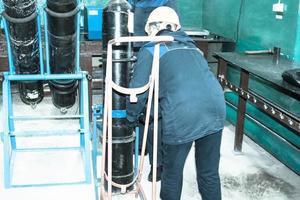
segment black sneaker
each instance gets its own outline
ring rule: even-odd
[[[156,182],[160,181],[161,180],[162,166],[158,166],[160,167],[157,167],[157,171]],[[151,182],[152,182],[152,173],[153,175],[152,165],[151,168],[150,172],[148,176],[148,181]]]

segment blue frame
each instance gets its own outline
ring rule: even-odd
[[[40,74],[20,75],[16,75],[12,52],[8,27],[6,20],[3,18],[5,34],[8,49],[9,71],[4,73],[3,90],[3,138],[4,150],[3,148],[4,158],[4,188],[17,187],[47,186],[54,185],[79,184],[85,183],[90,184],[91,182],[91,169],[92,171],[91,161],[89,119],[89,107],[88,86],[87,73],[80,70],[80,11],[77,15],[77,27],[76,69],[74,74],[50,74],[49,51],[47,16],[45,11],[38,9],[37,25],[38,25],[39,50],[40,58]],[[11,81],[40,80],[58,80],[60,79],[71,80],[75,79],[80,82],[79,97],[80,111],[78,115],[72,115],[56,116],[52,115],[46,116],[32,116],[28,115],[24,116],[14,116],[13,109],[13,105],[11,87]],[[80,151],[82,155],[85,171],[85,180],[78,182],[70,182],[64,183],[64,182],[40,184],[36,184],[32,185],[28,184],[22,185],[13,185],[11,181],[12,179],[12,156],[14,153],[27,151],[56,151],[71,150],[69,149]],[[44,148],[25,148],[27,149],[17,148],[16,141],[18,135],[29,137],[40,135],[41,132],[36,132],[28,130],[16,133],[15,131],[14,124],[16,120],[38,120],[41,119],[79,119],[80,123],[80,146],[76,147]],[[44,13],[45,40],[46,56],[46,73],[44,70],[42,40],[41,17],[39,17]],[[76,130],[58,130],[54,131],[48,131],[43,135],[55,135],[63,133],[68,134],[74,133]],[[79,0],[78,6],[82,6]]]

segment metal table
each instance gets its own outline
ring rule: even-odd
[[[216,53],[215,57],[218,59],[218,78],[223,87],[227,87],[239,95],[239,99],[237,109],[237,122],[235,135],[234,150],[237,151],[241,151],[242,147],[243,135],[247,101],[252,103],[263,112],[274,118],[280,123],[292,130],[296,132],[296,134],[300,135],[300,120],[298,116],[282,108],[263,97],[248,89],[249,77],[250,74],[264,80],[274,88],[285,94],[298,100],[300,100],[300,88],[296,87],[284,82],[281,76],[285,70],[300,68],[300,65],[281,57],[280,62],[276,65],[273,61],[273,56],[269,54],[259,55],[247,55],[243,53],[235,53]],[[240,71],[240,82],[238,87],[227,80],[227,73],[228,65],[241,70]]]

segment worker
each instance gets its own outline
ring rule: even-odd
[[[160,6],[167,6],[176,9],[176,0],[129,0],[128,2],[133,6],[134,14],[134,35],[137,36],[146,36],[146,33],[144,28],[146,24],[149,14],[156,8]],[[147,152],[149,153],[150,171],[148,175],[148,181],[152,182],[152,160],[153,154],[152,156],[153,150],[152,146],[153,140],[152,142],[153,124],[151,120],[150,122],[149,131],[149,135],[147,139]],[[162,163],[162,150],[161,145],[162,147],[161,140],[160,141],[158,145],[157,162],[157,172],[156,181],[160,181],[161,177]],[[134,43],[134,52],[138,52],[140,48],[145,43]],[[142,122],[137,126],[139,126],[142,133],[144,126],[143,117],[141,117],[139,121]],[[161,127],[159,126],[158,136],[160,139],[161,137]],[[142,137],[140,137],[140,144],[142,140]],[[162,123],[159,120],[159,125]]]
[[[161,36],[165,35],[174,37],[174,41],[169,43],[162,43],[160,48],[159,95],[159,106],[162,117],[163,165],[160,196],[162,200],[179,200],[181,196],[184,165],[193,143],[195,147],[195,158],[198,188],[203,200],[217,200],[221,199],[219,168],[221,136],[225,120],[225,103],[223,91],[217,79],[209,69],[207,62],[203,56],[202,52],[197,48],[194,42],[181,28],[178,16],[174,10],[168,7],[163,6],[155,9],[150,15],[146,23],[145,30],[149,36]],[[138,87],[143,85],[148,82],[152,66],[154,43],[148,43],[142,47],[138,55],[137,62],[134,67],[133,79],[129,82],[131,87]],[[127,109],[128,116],[128,120],[133,123],[137,119],[145,104],[147,92],[138,96],[139,100],[136,104],[130,104]]]
[[[176,0],[129,0],[129,3],[133,6],[134,14],[134,35],[137,36],[145,36],[146,34],[144,30],[145,25],[149,15],[154,9],[160,6],[167,6],[172,8],[176,10]],[[143,44],[136,43],[135,46],[135,47],[139,47]]]

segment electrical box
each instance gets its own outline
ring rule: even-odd
[[[101,40],[102,38],[102,18],[103,8],[100,6],[86,6],[85,9],[85,19],[84,28],[87,33],[87,39],[92,40]]]
[[[272,8],[273,12],[277,13],[276,14],[276,19],[283,19],[283,14],[285,11],[285,4],[280,2],[281,1],[277,2],[279,3],[273,4],[273,10]]]
[[[273,4],[273,11],[279,13],[283,13],[284,11],[284,4],[282,3],[276,3],[278,4]]]

